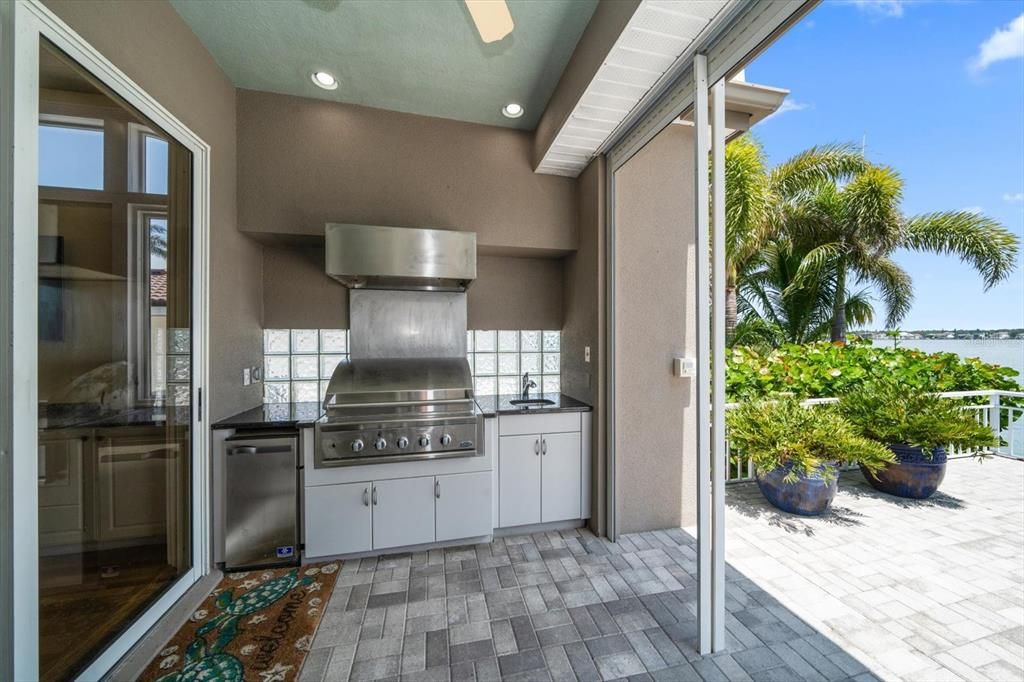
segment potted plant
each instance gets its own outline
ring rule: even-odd
[[[840,411],[864,436],[887,446],[894,454],[896,460],[876,472],[864,470],[865,478],[877,490],[904,498],[926,499],[938,489],[945,475],[947,458],[946,446],[962,449],[996,445],[997,441],[990,428],[979,423],[974,416],[955,402],[889,379],[867,382],[848,393],[840,400]]]
[[[775,400],[758,400],[745,402],[727,414],[730,446],[742,456],[751,458],[756,468],[756,479],[762,493],[769,502],[783,511],[810,516],[821,514],[828,509],[837,490],[838,462],[853,460],[862,462],[870,469],[877,470],[893,459],[892,453],[885,447],[858,434],[853,426],[843,418],[833,406],[804,407],[792,397]]]

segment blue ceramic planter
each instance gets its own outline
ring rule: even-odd
[[[889,464],[877,474],[877,479],[861,465],[861,470],[871,486],[882,492],[903,498],[918,499],[926,499],[936,492],[943,481],[946,469],[947,455],[942,447],[935,448],[930,459],[921,448],[900,444],[892,444],[888,446],[896,456],[896,462]]]
[[[820,515],[828,509],[837,491],[837,475],[833,475],[831,481],[826,481],[824,476],[825,466],[821,466],[808,477],[798,473],[799,479],[791,484],[784,479],[793,467],[788,464],[767,472],[757,471],[756,478],[761,492],[772,505],[786,512],[807,516]]]

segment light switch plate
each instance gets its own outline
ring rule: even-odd
[[[591,353],[590,346],[585,346],[585,362],[589,363],[591,360]]]
[[[251,378],[251,368],[247,367],[243,369],[243,386],[248,386],[252,383]]]

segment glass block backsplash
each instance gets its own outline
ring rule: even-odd
[[[477,395],[520,393],[521,375],[528,371],[537,384],[537,392],[560,392],[560,332],[533,330],[469,330],[467,334],[467,356]],[[348,331],[336,329],[264,329],[264,403],[322,401],[329,379],[337,363],[349,357]]]

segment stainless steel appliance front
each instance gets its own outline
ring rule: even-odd
[[[255,434],[237,434],[225,440],[225,470],[226,486],[225,517],[225,568],[229,570],[249,567],[299,564],[298,481],[297,436],[289,434]]]

